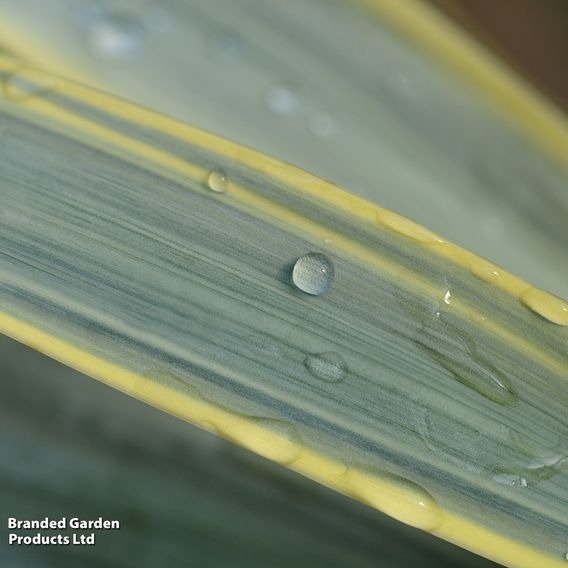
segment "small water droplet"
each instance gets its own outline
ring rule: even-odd
[[[297,93],[291,88],[285,85],[275,85],[268,90],[266,97],[266,103],[268,107],[274,114],[281,115],[289,115],[294,113],[298,110],[300,103]]]
[[[443,511],[431,494],[414,482],[386,471],[367,468],[349,468],[343,477],[345,492],[367,504],[402,522],[423,530],[433,532],[441,526],[443,519]]]
[[[46,73],[32,69],[23,68],[10,74],[5,77],[2,85],[2,94],[7,98],[16,102],[22,102],[34,97],[39,97],[53,91],[56,87],[56,80]]]
[[[295,264],[292,271],[292,281],[297,288],[308,294],[318,296],[328,291],[331,287],[334,280],[335,273],[332,261],[324,254],[311,252],[298,259]]]
[[[387,227],[403,235],[419,242],[435,244],[444,243],[444,239],[431,231],[409,219],[390,211],[383,210],[378,216],[378,220]]]
[[[325,238],[324,239],[324,243],[327,244],[331,244],[333,242],[331,238],[327,237]]]
[[[568,302],[558,297],[546,292],[533,287],[530,287],[522,292],[519,299],[522,304],[540,316],[551,322],[561,326],[568,326]]]
[[[518,475],[514,473],[499,473],[493,476],[493,480],[501,484],[511,486],[513,487],[526,488],[528,487],[528,482],[526,478]]]
[[[227,176],[222,170],[214,170],[209,173],[207,180],[207,187],[212,190],[219,193],[223,193],[227,190],[228,180]]]
[[[328,138],[333,135],[336,129],[336,123],[334,118],[330,114],[323,112],[317,112],[309,118],[309,128],[314,135],[320,138]]]
[[[479,258],[472,262],[470,266],[470,270],[471,274],[483,281],[487,283],[493,283],[497,281],[501,277],[501,273],[497,267],[491,263],[480,258]]]
[[[88,30],[87,37],[88,44],[93,53],[104,58],[120,60],[131,60],[140,55],[143,50],[146,30],[139,19],[132,15],[124,13],[114,13],[103,15],[95,19],[91,24]]]
[[[346,377],[348,369],[346,363],[340,354],[333,352],[326,352],[328,353],[312,354],[308,355],[304,361],[304,365],[311,375],[319,379],[329,382],[340,382]]]
[[[444,295],[443,298],[444,303],[448,305],[451,304],[452,300],[452,295],[450,290],[447,290]]]

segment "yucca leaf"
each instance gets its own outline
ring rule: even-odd
[[[568,297],[568,234],[565,221],[568,211],[566,177],[568,137],[565,118],[519,80],[421,2],[406,0],[251,0],[171,0],[159,7],[145,0],[109,1],[99,5],[68,0],[0,0],[0,36],[12,50],[37,65],[85,82],[287,161],[411,218],[549,291]]]
[[[564,563],[568,480],[566,473],[567,338],[568,306],[416,224],[293,167],[175,121],[68,82],[22,68],[18,62],[4,57],[0,63],[4,90],[1,105],[2,145],[1,331],[77,369],[364,502],[396,518],[511,566],[560,566]]]
[[[120,530],[98,532],[96,546],[0,546],[0,563],[15,568],[37,564],[61,567],[133,566],[140,568],[170,565],[229,566],[255,568],[296,566],[310,568],[372,568],[379,562],[384,568],[399,568],[414,563],[434,567],[450,565],[465,568],[489,568],[495,564],[381,515],[369,508],[264,459],[96,382],[2,335],[0,342],[2,377],[0,381],[0,509],[16,519],[55,519],[75,517],[117,519],[122,524]]]

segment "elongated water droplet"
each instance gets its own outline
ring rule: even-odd
[[[228,420],[226,424],[214,423],[215,427],[220,434],[245,448],[276,462],[283,464],[290,464],[298,459],[302,451],[301,439],[294,425],[282,420],[267,418],[260,418],[239,416],[237,420]]]
[[[56,88],[56,80],[47,74],[33,69],[22,69],[10,74],[4,80],[2,86],[2,91],[4,96],[12,101],[21,102],[34,97],[38,97],[48,93]]]
[[[521,303],[538,315],[555,324],[562,326],[568,326],[568,302],[558,297],[537,288],[531,287],[523,291],[519,298]]]
[[[487,261],[483,259],[479,258],[472,262],[470,266],[470,270],[471,274],[483,281],[487,283],[493,283],[500,279],[501,274],[498,268],[494,265]]]
[[[526,478],[514,473],[498,473],[493,476],[493,480],[501,484],[506,485],[513,487],[526,488],[528,487],[528,482]]]
[[[440,314],[436,323],[422,329],[420,334],[416,336],[416,342],[424,348],[434,360],[451,373],[456,380],[474,390],[483,396],[499,404],[506,405],[517,405],[518,399],[508,378],[492,364],[487,361],[478,353],[474,342],[463,333],[449,323],[443,321]]]
[[[478,474],[482,473],[484,467],[483,463],[487,455],[487,447],[486,440],[482,434],[474,428],[440,412],[429,409],[423,409],[423,414],[416,419],[417,432],[427,448],[436,454],[437,458],[457,465],[462,469],[474,472]]]
[[[219,170],[215,170],[210,172],[207,178],[207,187],[213,191],[220,193],[224,193],[226,191],[228,183],[228,179],[226,175],[223,171]]]
[[[275,114],[283,116],[293,114],[298,110],[300,102],[297,93],[289,87],[285,85],[275,85],[268,90],[266,97],[266,103],[269,109]]]
[[[118,60],[132,60],[141,54],[143,50],[146,31],[139,19],[132,15],[121,13],[105,14],[95,19],[91,24],[88,31],[87,40],[91,50],[100,57]]]
[[[319,379],[329,382],[340,382],[346,377],[348,369],[343,357],[339,354],[334,352],[328,352],[317,354],[311,354],[306,357],[304,361],[304,365],[311,375]]]
[[[295,286],[307,294],[318,296],[326,292],[331,288],[335,275],[334,267],[332,262],[325,254],[312,252],[303,256],[296,261],[292,271],[292,280]]]
[[[387,227],[405,236],[422,243],[439,244],[444,242],[443,238],[415,222],[402,216],[390,211],[382,211],[378,216],[378,220]]]
[[[483,396],[499,404],[506,405],[513,405],[517,403],[517,399],[516,395],[513,391],[509,381],[501,372],[487,362],[483,361],[479,356],[469,354],[461,359],[446,355],[438,354],[436,358],[440,364],[453,374],[458,381],[476,391]]]
[[[345,492],[369,505],[402,522],[426,531],[434,531],[441,526],[443,519],[443,511],[433,497],[424,489],[417,484],[407,479],[382,470],[350,468],[343,477]]]

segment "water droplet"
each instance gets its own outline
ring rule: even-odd
[[[452,295],[450,290],[447,290],[444,295],[443,298],[444,303],[448,305],[451,304],[452,300]]]
[[[544,470],[552,468],[564,469],[568,464],[568,457],[561,454],[551,454],[542,456],[535,459],[527,465],[527,469],[532,472],[540,472],[544,473]]]
[[[415,222],[393,212],[384,210],[377,216],[380,222],[387,227],[403,235],[419,242],[435,244],[442,243],[445,241],[441,237]]]
[[[295,264],[292,271],[292,280],[295,286],[307,294],[318,296],[326,292],[331,288],[335,274],[333,263],[325,254],[311,252],[298,259]]]
[[[503,373],[477,353],[476,345],[473,340],[455,327],[444,321],[441,314],[420,331],[414,340],[425,349],[435,361],[451,373],[456,380],[492,401],[502,405],[514,405],[518,403],[517,395],[513,390],[509,380]]]
[[[514,473],[499,473],[493,476],[493,480],[501,484],[507,485],[512,487],[527,488],[528,486],[528,482],[526,478],[518,475]]]
[[[95,19],[88,28],[87,39],[90,49],[100,57],[121,60],[131,60],[142,54],[146,30],[139,19],[132,15],[124,13],[115,13],[111,14],[105,14]]]
[[[494,265],[483,259],[479,258],[472,262],[470,266],[470,270],[471,274],[483,281],[487,283],[493,283],[500,279],[501,274],[498,268]]]
[[[564,557],[566,561],[567,560],[568,562],[568,552],[567,551]]]
[[[334,118],[330,114],[323,112],[317,112],[309,118],[309,128],[314,135],[320,138],[328,138],[333,135],[336,129],[336,123]]]
[[[212,190],[219,193],[223,193],[226,191],[228,183],[228,179],[225,173],[219,170],[214,170],[209,173],[207,180],[207,187]]]
[[[290,464],[298,459],[302,451],[301,439],[294,425],[282,420],[267,418],[259,418],[240,416],[235,420],[229,420],[226,425],[214,424],[220,434],[245,448],[271,460],[283,464]],[[274,438],[275,433],[278,439]]]
[[[327,244],[331,244],[333,242],[331,238],[327,237],[325,238],[324,239],[324,243]]]
[[[340,382],[346,377],[348,369],[343,357],[339,354],[334,352],[326,352],[328,353],[312,354],[308,355],[304,361],[304,365],[311,375],[319,379],[329,382]]]
[[[551,322],[561,326],[568,326],[568,302],[558,297],[546,292],[533,287],[530,287],[523,291],[519,298],[522,304],[540,316]]]
[[[7,98],[17,102],[21,102],[34,97],[38,97],[48,93],[56,88],[56,80],[46,73],[32,69],[28,69],[24,68],[16,71],[6,76],[3,82],[2,89],[3,95]]]
[[[348,494],[400,521],[425,531],[435,531],[441,526],[443,519],[443,511],[434,498],[424,489],[417,484],[405,478],[380,470],[349,468],[343,477],[344,484],[343,489]]]
[[[266,98],[266,102],[269,109],[274,113],[278,115],[288,115],[292,114],[298,110],[300,102],[299,97],[293,89],[284,85],[276,85],[269,89]]]
[[[438,459],[457,465],[461,469],[473,472],[479,475],[484,472],[484,461],[487,455],[487,438],[478,430],[472,426],[443,413],[424,408],[421,415],[419,414],[414,419],[417,434],[428,449],[436,454]]]
[[[438,353],[437,358],[438,362],[449,371],[450,371],[459,382],[471,388],[483,396],[501,405],[515,405],[517,402],[517,397],[513,390],[507,377],[487,362],[483,361],[480,357],[470,353],[461,354],[455,358],[450,355],[443,355]]]
[[[568,457],[565,450],[562,445],[559,437],[554,448],[548,446],[544,447],[513,430],[509,430],[510,440],[517,449],[532,458],[528,464],[518,467],[516,473],[525,478],[529,485],[535,485],[542,481],[550,479],[562,472],[568,470]]]

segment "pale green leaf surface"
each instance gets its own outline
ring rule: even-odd
[[[437,567],[490,568],[495,564],[404,525],[320,485],[101,384],[3,336],[0,340],[2,375],[0,382],[0,510],[20,519],[76,517],[95,519],[101,516],[120,520],[120,531],[98,531],[96,546],[7,547],[8,534],[3,523],[0,529],[0,564],[12,568],[68,568],[187,566],[261,568],[286,568],[290,566],[310,568],[409,568],[416,565]]]
[[[568,484],[566,340],[565,305],[545,297],[528,309],[513,292],[529,286],[501,272],[492,283],[476,257],[458,251],[433,234],[402,221],[307,174],[107,97],[28,71],[21,73],[6,59],[0,116],[2,128],[0,297],[3,330],[42,349],[134,395],[169,410],[408,522],[510,565],[525,566],[544,559],[549,567],[560,565],[564,557]],[[292,286],[290,270],[298,258],[312,251],[327,254],[336,268],[331,291],[321,296],[308,296]],[[460,518],[517,544],[494,550],[489,541],[457,528]],[[331,353],[338,354],[346,367],[337,381],[336,367],[315,373],[311,357]],[[207,181],[210,171],[223,171],[227,182],[224,192],[213,191]],[[118,368],[128,370],[121,383]]]
[[[415,38],[400,31],[386,17],[389,11],[417,11],[416,2],[383,0],[169,0],[158,5],[144,0],[114,0],[102,3],[67,0],[0,0],[1,36],[16,51],[41,66],[74,77],[199,126],[299,166],[415,220],[553,293],[568,297],[567,160],[562,164],[544,151],[519,123],[508,120],[491,99],[439,62]],[[530,123],[530,113],[520,109],[517,114]],[[562,155],[567,137],[556,148]],[[566,121],[558,112],[555,120],[561,125]],[[450,44],[445,51],[460,47]],[[515,107],[515,100],[503,105]]]

